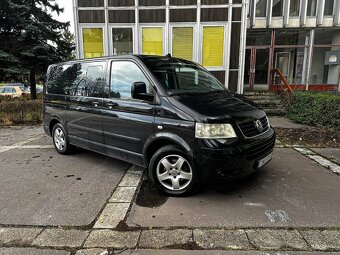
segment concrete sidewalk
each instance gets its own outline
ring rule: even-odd
[[[277,128],[275,127],[283,128],[298,129],[302,129],[310,127],[310,126],[302,124],[297,123],[285,117],[268,117],[269,119],[269,121],[272,127]]]

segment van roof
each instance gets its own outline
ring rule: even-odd
[[[59,62],[54,65],[71,63],[80,62],[87,62],[94,61],[107,60],[119,58],[120,59],[137,59],[144,60],[157,59],[161,61],[177,60],[184,61],[188,61],[186,60],[173,57],[170,55],[163,56],[151,55],[135,55],[132,54],[128,55],[122,55],[108,56],[96,58],[78,59],[73,60],[65,62]]]

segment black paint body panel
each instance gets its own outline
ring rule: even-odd
[[[258,109],[255,104],[245,99],[241,96],[230,93],[228,91],[203,95],[187,95],[169,96],[162,86],[143,63],[143,57],[135,56],[123,56],[100,59],[109,63],[116,60],[125,60],[135,62],[144,71],[154,88],[155,98],[153,102],[145,102],[137,100],[128,100],[109,98],[110,67],[105,71],[104,92],[103,97],[92,97],[50,94],[44,89],[44,131],[50,135],[52,123],[60,122],[64,126],[71,144],[142,166],[147,167],[150,156],[148,153],[155,144],[172,142],[180,147],[191,157],[200,176],[205,179],[210,176],[227,177],[242,177],[256,171],[256,162],[273,151],[275,140],[275,131],[271,128],[262,134],[253,138],[245,138],[237,124],[258,120],[266,116],[264,112]],[[234,139],[223,139],[211,140],[195,138],[195,126],[197,122],[210,123],[230,123],[234,128],[238,138]]]

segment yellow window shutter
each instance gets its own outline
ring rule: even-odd
[[[103,29],[101,28],[84,28],[83,31],[83,38],[84,58],[89,58],[100,57],[104,56],[103,37]]]
[[[175,57],[181,58],[189,60],[193,60],[193,28],[191,27],[175,27],[174,26],[173,31],[172,40],[173,38],[172,45],[172,55]]]
[[[208,67],[218,67],[223,66],[224,44],[224,27],[222,26],[207,26],[203,28],[203,52],[202,56],[203,56],[202,62],[203,66]]]
[[[142,30],[142,50],[144,55],[163,55],[163,28],[159,27],[151,27],[145,28],[145,26]]]

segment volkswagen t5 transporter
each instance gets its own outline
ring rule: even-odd
[[[183,195],[193,191],[201,182],[213,178],[242,178],[256,172],[271,160],[275,141],[275,132],[270,126],[266,113],[257,108],[255,104],[239,95],[231,92],[202,66],[189,61],[168,56],[138,56],[128,55],[86,60],[79,60],[49,66],[44,94],[44,131],[52,136],[55,148],[60,154],[69,154],[74,147],[79,147],[129,162],[147,168],[150,180],[162,191],[172,195]]]

